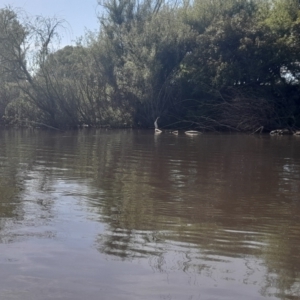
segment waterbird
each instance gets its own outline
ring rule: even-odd
[[[270,135],[279,135],[288,134],[291,132],[287,129],[275,129],[277,130],[272,130],[270,133]]]
[[[155,130],[155,134],[159,134],[163,132],[158,128],[158,126],[157,122],[160,117],[157,117],[154,123]]]
[[[158,129],[155,129],[155,134],[159,134],[162,133],[162,130]]]
[[[193,136],[201,134],[201,132],[193,130],[188,130],[190,131],[185,131],[185,134],[188,135]]]
[[[166,130],[167,133],[171,133],[175,135],[178,135],[179,131],[177,130]]]

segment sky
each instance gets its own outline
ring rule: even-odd
[[[62,41],[60,46],[62,47],[66,45],[75,44],[75,40],[79,37],[83,35],[86,29],[93,31],[97,30],[99,26],[97,18],[97,14],[101,10],[97,4],[97,0],[0,0],[0,8],[10,5],[13,8],[20,8],[25,11],[28,15],[32,16],[41,15],[45,17],[56,17],[59,19],[63,19],[66,21],[65,25],[66,29],[61,29],[60,33]]]

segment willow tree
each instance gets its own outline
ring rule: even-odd
[[[19,90],[16,88],[16,84],[20,77],[22,79],[22,72],[18,66],[25,66],[26,62],[23,53],[22,46],[27,34],[26,29],[18,22],[17,14],[8,7],[0,10],[0,120],[1,122],[6,109],[7,105],[17,98],[19,94]]]
[[[46,77],[42,80],[36,76],[37,72],[42,69],[47,57],[51,52],[51,44],[55,38],[58,38],[57,30],[62,25],[62,21],[52,18],[48,18],[36,17],[32,19],[26,18],[21,18],[21,14],[18,14],[16,10],[9,7],[1,11],[0,23],[1,28],[0,47],[1,49],[0,54],[1,64],[9,78],[15,82],[22,93],[22,100],[28,103],[38,111],[40,120],[53,125],[57,125],[58,108],[52,98],[45,86],[49,88],[50,84]],[[21,106],[17,104],[15,110],[18,111]]]

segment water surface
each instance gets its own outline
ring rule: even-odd
[[[152,131],[117,130],[86,130],[63,133],[27,130],[0,130],[0,299],[44,300],[63,299],[81,300],[112,299],[237,299],[300,299],[300,138],[293,136],[216,135],[206,134],[192,138],[181,133],[177,136],[166,133],[154,135]]]

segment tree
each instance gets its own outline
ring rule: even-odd
[[[186,79],[192,87],[193,91],[192,97],[196,100],[191,103],[190,118],[200,126],[205,127],[226,127],[242,130],[253,130],[259,127],[270,128],[280,126],[294,126],[296,117],[299,111],[299,99],[296,95],[295,86],[290,86],[282,71],[287,70],[296,77],[299,72],[299,37],[295,34],[295,30],[290,32],[283,30],[283,22],[281,27],[271,26],[270,19],[277,11],[277,6],[266,6],[258,1],[246,1],[238,0],[228,1],[226,7],[217,0],[210,2],[204,1],[205,5],[216,5],[210,20],[205,16],[199,19],[199,26],[192,25],[196,28],[201,28],[197,40],[197,44],[186,62]],[[290,14],[286,13],[294,23],[298,24],[297,13],[289,9]],[[195,14],[193,10],[191,20],[195,23]],[[197,1],[194,5],[201,5]],[[296,1],[290,1],[292,5]]]
[[[186,54],[189,50],[194,37],[189,27],[183,23],[177,12],[177,6],[171,7],[160,0],[130,1],[116,1],[112,0],[104,3],[106,14],[100,19],[102,27],[99,43],[105,51],[101,51],[102,58],[99,59],[104,67],[104,71],[113,90],[112,98],[119,107],[123,107],[130,111],[134,119],[134,124],[142,126],[153,126],[154,119],[159,115],[164,115],[165,119],[170,114],[178,98],[178,83],[180,66]]]
[[[37,17],[33,19],[24,19],[21,26],[16,12],[12,8],[8,8],[2,11],[1,26],[2,37],[0,43],[3,50],[0,53],[0,58],[5,64],[5,68],[10,77],[18,84],[19,90],[26,96],[26,101],[30,101],[37,109],[40,113],[39,121],[46,122],[53,126],[62,126],[61,117],[60,117],[62,110],[56,104],[54,95],[59,95],[59,91],[55,91],[49,76],[44,71],[45,62],[51,50],[51,42],[58,36],[57,29],[62,25],[63,21],[52,18],[45,19],[41,17]],[[46,75],[42,78],[37,76],[37,72]]]
[[[18,97],[19,93],[18,89],[16,87],[17,80],[23,76],[19,68],[20,65],[25,65],[25,58],[22,52],[21,46],[25,39],[27,34],[25,29],[18,21],[16,13],[9,8],[0,9],[0,118],[0,122],[3,121],[2,117],[5,113],[5,109],[9,103]]]
[[[104,8],[104,14],[99,18],[100,28],[98,33],[87,33],[84,40],[75,47],[69,46],[57,51],[51,46],[58,37],[58,30],[64,23],[54,18],[21,19],[15,11],[9,8],[0,11],[0,57],[1,63],[0,108],[2,115],[6,109],[10,117],[30,116],[34,121],[58,128],[69,128],[84,124],[95,126],[134,126],[151,127],[156,116],[160,116],[164,127],[170,124],[185,125],[211,130],[222,129],[254,131],[258,128],[273,129],[277,127],[300,127],[300,115],[299,79],[300,73],[300,25],[299,3],[295,0],[272,0],[268,1],[252,0],[196,0],[192,2],[168,4],[161,0],[106,0],[99,2]]]

